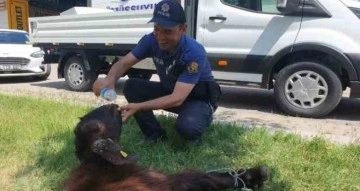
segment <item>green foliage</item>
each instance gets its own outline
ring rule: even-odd
[[[320,138],[310,140],[304,140],[295,135],[282,133],[270,133],[265,129],[254,129],[250,130],[230,124],[213,124],[208,130],[204,136],[202,144],[196,145],[183,141],[178,136],[173,127],[175,123],[173,117],[159,116],[159,121],[168,133],[168,139],[164,142],[146,145],[137,143],[143,139],[141,133],[134,120],[132,119],[124,124],[121,143],[127,153],[138,155],[141,165],[171,173],[178,172],[184,169],[207,170],[227,168],[248,167],[258,165],[268,165],[272,170],[270,182],[261,190],[286,191],[323,191],[340,190],[355,191],[360,189],[360,165],[359,161],[360,153],[360,145],[342,146],[331,144]],[[73,129],[79,118],[92,108],[21,97],[0,96],[0,161],[0,177],[0,187],[4,190],[61,190],[62,185],[72,168],[79,165],[74,153],[73,142],[74,138]]]

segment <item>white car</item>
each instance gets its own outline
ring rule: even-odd
[[[50,74],[51,70],[51,65],[43,63],[44,59],[44,52],[38,47],[33,47],[30,43],[28,32],[19,30],[0,29],[0,77],[30,76],[36,77],[40,79],[47,79]]]

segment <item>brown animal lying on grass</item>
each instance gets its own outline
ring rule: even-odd
[[[105,105],[95,109],[82,117],[75,130],[75,140],[76,154],[81,163],[79,167],[75,168],[65,186],[65,190],[72,191],[210,191],[221,190],[229,188],[249,188],[253,189],[262,186],[264,182],[268,179],[268,169],[265,167],[258,167],[247,169],[240,169],[225,173],[215,172],[205,173],[201,172],[189,171],[176,174],[168,174],[153,170],[137,165],[135,157],[127,156],[122,152],[119,144],[122,126],[121,115],[117,105],[113,104],[109,105]]]

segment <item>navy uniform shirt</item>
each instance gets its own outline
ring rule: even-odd
[[[214,81],[214,78],[212,74],[210,65],[204,47],[193,39],[185,35],[182,35],[180,42],[175,52],[170,54],[167,52],[160,49],[158,44],[153,33],[149,33],[151,34],[146,35],[141,39],[136,47],[132,50],[132,54],[138,59],[142,59],[152,57],[158,74],[161,82],[165,88],[169,91],[169,93],[173,91],[174,86],[177,81],[192,84],[196,84],[200,81]],[[177,66],[182,69],[175,76],[173,72],[169,72],[172,68]]]

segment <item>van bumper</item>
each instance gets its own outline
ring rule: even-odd
[[[350,98],[360,98],[360,82],[358,81],[353,81],[351,82],[350,83],[350,87],[351,89],[350,94]]]

